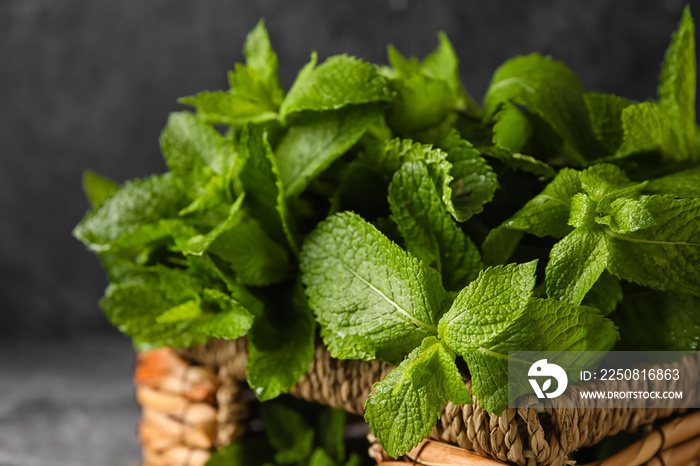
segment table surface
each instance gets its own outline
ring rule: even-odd
[[[67,339],[6,341],[0,342],[0,466],[38,466],[51,465],[74,466],[131,466],[140,464],[140,452],[136,431],[139,414],[131,381],[134,364],[134,351],[128,339],[109,336],[91,336]]]

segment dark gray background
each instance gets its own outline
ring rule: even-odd
[[[314,48],[322,59],[337,52],[351,54],[384,64],[387,43],[394,43],[404,54],[422,57],[437,45],[436,32],[445,29],[460,57],[463,82],[470,93],[479,101],[495,68],[508,57],[538,51],[568,63],[588,88],[638,99],[654,98],[659,65],[684,5],[683,0],[602,0],[480,1],[356,0],[352,1],[96,0],[0,0],[0,298],[0,464],[125,465],[139,460],[133,431],[138,413],[131,395],[130,379],[132,354],[128,341],[110,327],[96,305],[107,283],[96,259],[69,235],[88,207],[81,190],[81,173],[88,168],[120,181],[165,170],[158,148],[158,136],[169,112],[179,109],[177,97],[226,87],[226,71],[242,58],[244,36],[264,16],[279,57],[282,83],[287,88]]]

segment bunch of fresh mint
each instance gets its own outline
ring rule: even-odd
[[[248,382],[262,401],[286,392],[310,368],[317,333],[334,358],[380,360],[399,364],[368,399],[366,417],[378,439],[392,456],[409,450],[431,431],[445,402],[471,403],[462,378],[470,376],[475,397],[490,412],[500,413],[506,407],[508,350],[572,350],[643,349],[698,349],[700,338],[700,135],[695,122],[695,57],[693,20],[687,8],[662,64],[658,101],[637,103],[616,96],[587,92],[573,72],[560,62],[535,54],[512,59],[497,69],[480,108],[462,88],[455,51],[443,34],[437,49],[422,61],[406,58],[390,46],[388,66],[376,66],[346,55],[332,56],[319,65],[314,53],[286,95],[277,78],[277,60],[262,22],[249,35],[245,46],[246,64],[229,73],[229,91],[205,92],[180,100],[197,111],[172,114],[161,136],[161,147],[170,172],[118,186],[94,173],[85,176],[85,189],[93,207],[73,233],[101,258],[111,282],[100,304],[113,323],[133,338],[137,347],[198,345],[215,338],[249,337]]]

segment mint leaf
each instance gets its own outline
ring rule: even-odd
[[[206,288],[206,283],[189,275],[187,272],[159,267],[151,278],[145,281],[136,281],[109,285],[100,305],[112,323],[125,333],[131,336],[136,347],[144,349],[160,346],[188,347],[207,343],[210,338],[235,339],[245,334],[252,324],[253,317],[241,304],[215,289]]]
[[[333,465],[342,463],[345,458],[345,432],[346,412],[340,409],[328,408],[321,411],[319,415],[317,426],[317,442],[321,450],[333,461]]]
[[[695,143],[695,108],[696,74],[694,25],[689,6],[686,6],[677,30],[673,34],[672,41],[666,52],[660,76],[659,95],[659,105],[669,120],[679,151],[672,156],[679,160],[684,160],[692,158],[692,150]]]
[[[406,242],[407,250],[421,260],[437,269],[442,274],[444,286],[449,290],[459,290],[476,277],[482,266],[480,256],[476,247],[457,225],[447,211],[432,181],[427,166],[422,162],[416,161],[405,163],[395,174],[389,188],[389,202],[392,212],[392,216]]]
[[[579,351],[584,359],[588,351],[605,351],[610,349],[618,338],[618,334],[613,323],[592,310],[553,300],[531,299],[513,323],[489,341],[463,355],[470,369],[472,377],[472,391],[486,412],[500,414],[508,405],[508,351]]]
[[[435,50],[426,56],[420,68],[421,72],[436,79],[444,80],[455,95],[462,93],[463,89],[460,79],[458,67],[459,61],[452,45],[444,32],[438,34],[439,45]]]
[[[197,107],[197,117],[205,122],[235,126],[241,126],[248,122],[259,123],[277,119],[277,112],[284,95],[278,79],[278,59],[271,45],[262,19],[249,34],[246,41],[244,51],[246,57],[247,65],[236,64],[235,71],[229,72],[230,91],[201,92],[194,96],[181,98],[178,102]]]
[[[645,187],[644,192],[650,194],[672,194],[677,197],[694,198],[700,198],[700,168],[692,168],[649,181]]]
[[[162,224],[166,229],[175,239],[177,249],[186,254],[201,256],[222,234],[239,224],[245,217],[242,207],[245,196],[242,193],[230,207],[228,215],[225,219],[205,234],[190,234],[191,230],[179,222],[169,222]]]
[[[482,246],[484,260],[488,264],[494,264],[505,263],[511,256],[518,244],[522,236],[522,232],[526,232],[541,236],[552,236],[560,238],[565,236],[573,230],[568,223],[570,214],[572,197],[581,191],[581,173],[575,170],[566,168],[560,171],[556,176],[545,188],[542,193],[533,198],[514,215],[489,233]]]
[[[623,141],[614,157],[619,158],[636,153],[655,151],[659,151],[667,158],[676,158],[677,142],[673,140],[671,125],[668,117],[659,104],[652,102],[644,102],[639,104],[629,106],[622,111]]]
[[[259,220],[263,228],[270,236],[279,242],[287,242],[296,251],[296,242],[292,234],[287,206],[283,188],[276,160],[267,139],[267,135],[260,130],[246,125],[241,132],[239,143],[241,166],[239,177],[241,186],[246,195],[246,202]]]
[[[365,417],[378,440],[391,457],[396,457],[410,450],[429,434],[440,415],[443,406],[448,400],[460,405],[472,401],[455,363],[455,355],[441,342],[432,336],[424,340],[420,347],[411,352],[405,360],[381,382],[374,385],[374,391],[367,400]]]
[[[598,93],[588,93],[584,95],[584,100],[587,107],[594,132],[597,138],[605,147],[609,154],[614,154],[622,142],[623,138],[622,113],[624,109],[632,105],[631,101],[614,95]]]
[[[462,355],[494,337],[501,332],[517,318],[532,294],[535,283],[536,260],[525,264],[512,264],[487,268],[480,273],[479,277],[462,290],[453,303],[449,311],[440,319],[438,334],[452,350]]]
[[[545,279],[547,294],[550,298],[566,301],[575,305],[580,304],[586,294],[591,288],[606,268],[609,257],[608,245],[604,233],[597,228],[578,228],[554,245],[550,253],[550,260],[546,268]]]
[[[298,120],[288,131],[279,143],[275,153],[282,183],[287,197],[292,197],[301,193],[312,180],[328,167],[335,160],[346,152],[356,143],[366,130],[380,115],[381,107],[374,105],[353,106],[334,111],[314,113]]]
[[[442,285],[439,274],[390,241],[371,225],[353,213],[346,212],[329,217],[307,236],[300,258],[302,276],[309,302],[321,326],[334,333],[348,336],[348,342],[336,340],[341,352],[335,357],[343,357],[343,353],[356,354],[357,341],[361,341],[361,353],[371,352],[377,357],[390,361],[397,361],[417,346],[424,337],[436,334],[438,320],[449,304],[449,298]]]
[[[603,229],[608,238],[610,254],[608,265],[609,271],[618,277],[657,289],[700,295],[700,199],[675,199],[671,196],[643,196],[639,199],[643,207],[650,213],[655,223],[649,228],[624,234],[616,233],[609,228]]]
[[[246,370],[247,381],[260,401],[266,401],[288,391],[310,368],[315,353],[314,336],[314,322],[312,314],[301,289],[295,288],[289,301],[279,305],[274,310],[268,309],[263,318],[257,318],[249,334],[248,355]],[[281,305],[285,308],[280,310]]]
[[[512,152],[519,152],[526,145],[533,133],[533,129],[527,116],[515,105],[510,102],[505,102],[493,116],[495,122],[492,129],[493,133],[492,141],[495,145],[507,149]]]
[[[133,232],[146,225],[156,223],[162,219],[177,217],[178,212],[185,204],[185,196],[171,174],[155,175],[149,178],[129,181],[97,208],[90,211],[81,222],[73,231],[73,235],[81,241],[90,249],[97,252],[108,251],[113,248],[113,243],[123,235]]]
[[[119,187],[116,183],[109,179],[89,170],[84,172],[82,180],[84,191],[92,208],[94,209],[98,208],[115,193],[118,191]]]
[[[619,280],[608,272],[604,271],[583,299],[582,305],[595,308],[601,311],[601,315],[609,315],[623,299],[623,291]]]
[[[453,179],[450,183],[451,191],[451,202],[453,206],[451,212],[458,221],[462,222],[483,211],[483,204],[490,202],[499,186],[496,175],[493,170],[486,162],[478,150],[473,147],[469,142],[461,138],[454,129],[448,136],[441,141],[439,147],[447,153],[447,160],[453,165],[449,173]]]
[[[386,102],[392,99],[393,95],[387,84],[386,79],[379,74],[375,66],[353,57],[346,55],[338,55],[330,57],[320,66],[316,67],[317,56],[314,52],[310,62],[300,72],[280,108],[280,113],[284,119],[290,114],[302,111],[313,111],[336,110],[349,105],[365,104],[379,102]]]
[[[207,249],[209,253],[213,254],[224,260],[236,274],[242,283],[255,286],[261,286],[281,282],[286,278],[289,271],[289,257],[284,248],[274,241],[251,219],[244,219],[233,227],[220,233]]]
[[[700,307],[700,298],[694,296],[664,291],[643,290],[637,293],[628,294],[611,317],[620,328],[625,349],[649,351],[697,351],[700,347],[700,315],[697,311]]]
[[[583,101],[584,89],[577,76],[563,64],[538,54],[532,55],[517,57],[506,62],[498,68],[494,74],[484,99],[484,112],[487,120],[493,116],[502,104],[510,102],[526,106],[529,111],[538,115],[545,121],[567,142],[576,161],[580,162],[585,158],[595,157],[600,151],[592,131],[587,109]]]
[[[226,160],[232,156],[232,152],[227,152],[224,144],[223,137],[210,126],[200,121],[192,114],[185,112],[171,113],[160,139],[161,149],[171,172],[181,185],[184,190],[191,194],[191,198],[198,197],[206,192],[206,187],[211,177],[217,174],[226,173]]]

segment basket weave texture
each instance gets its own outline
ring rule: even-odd
[[[568,408],[542,408],[539,400],[534,396],[528,401],[530,408],[508,409],[499,416],[493,416],[484,411],[476,400],[470,405],[455,405],[449,402],[443,409],[441,418],[431,434],[432,439],[453,444],[482,456],[523,465],[564,465],[570,453],[582,447],[596,444],[605,437],[623,431],[632,431],[675,413],[672,409],[627,409],[607,407],[609,400],[589,400],[589,406],[575,408],[572,398]],[[209,448],[217,448],[231,444],[243,432],[239,422],[246,403],[244,398],[245,372],[247,355],[245,338],[233,341],[213,341],[204,346],[178,351],[181,360],[217,376],[206,396],[217,410],[204,436],[208,438],[208,442],[189,441],[185,446],[189,450],[179,463],[165,463],[149,462],[144,453],[147,464],[203,464],[200,453]],[[363,414],[363,408],[373,384],[382,380],[394,367],[381,361],[366,362],[334,359],[320,343],[310,370],[291,390],[291,394],[300,398],[332,406],[356,414]],[[381,464],[401,464],[393,461],[375,444],[370,449],[370,454]],[[682,370],[697,370],[700,353],[674,364]],[[409,454],[403,460],[416,464],[432,464],[416,460],[416,455],[430,454],[432,447],[423,446]],[[667,445],[663,442],[645,447],[642,464],[653,457]],[[700,415],[695,415],[698,420],[694,423],[696,447],[700,455]],[[700,396],[700,386],[681,387],[696,398]],[[644,382],[639,380],[633,389],[645,390]],[[587,384],[585,389],[595,389],[596,382]],[[153,441],[143,441],[145,451]],[[144,408],[144,419],[149,420],[148,410]],[[181,444],[185,435],[182,431],[178,433]],[[182,417],[181,412],[175,412],[175,418]],[[455,462],[441,464],[472,464]],[[615,389],[608,384],[606,390]],[[689,452],[695,447],[685,447]]]

